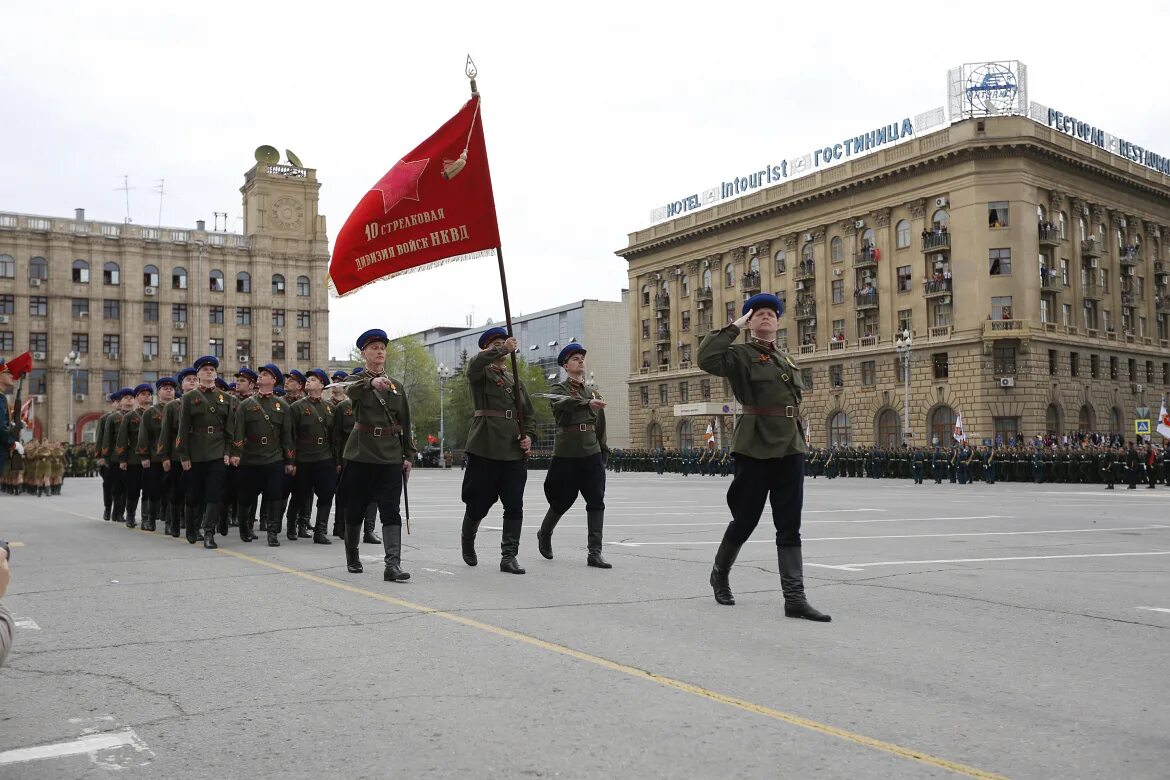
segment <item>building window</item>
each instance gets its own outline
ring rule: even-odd
[[[876,382],[876,365],[875,361],[863,361],[861,364],[861,377],[863,386],[873,386]]]
[[[830,242],[830,249],[831,261],[834,263],[838,263],[843,261],[843,243],[841,237],[834,237]]]
[[[664,383],[658,385],[659,393],[659,403],[664,405],[668,403],[668,385]]]
[[[15,334],[11,331],[2,331],[0,334],[0,353],[5,354],[12,354],[15,350]]]
[[[90,308],[88,299],[76,299],[72,299],[72,315],[73,319],[80,319],[89,316]]]
[[[801,254],[802,258],[802,263],[807,267],[805,268],[811,267],[814,262],[815,257],[814,252],[814,246],[812,242],[807,242],[803,245]]]
[[[1019,436],[1019,417],[993,417],[994,430],[997,443],[1008,443],[1015,442]]]
[[[1079,353],[1075,352],[1070,352],[1069,358],[1070,362],[1070,375],[1073,377],[1079,377]]]
[[[993,350],[993,367],[994,375],[999,376],[1014,376],[1016,373],[1016,349],[1014,346],[997,343]]]
[[[12,256],[4,254],[0,254],[0,278],[15,278],[15,261]]]
[[[1062,305],[1061,316],[1061,324],[1065,326],[1070,326],[1072,323],[1072,305],[1067,303]]]
[[[89,372],[84,370],[73,372],[72,379],[72,392],[87,395],[89,394]]]
[[[186,268],[178,267],[172,271],[172,289],[179,290],[186,290],[188,287],[188,281]]]
[[[81,355],[86,355],[89,351],[89,335],[84,333],[73,333],[71,339],[71,350]]]
[[[120,376],[118,370],[106,369],[102,371],[102,389],[103,395],[108,396],[120,388]]]
[[[103,284],[111,286],[116,286],[120,284],[120,268],[115,262],[106,262],[103,268]]]
[[[273,309],[271,314],[272,326],[275,327],[283,327],[285,324],[285,309]]]
[[[1011,252],[1010,248],[996,248],[989,250],[989,271],[990,275],[1011,275]]]
[[[119,300],[104,299],[103,302],[103,319],[108,320],[120,320],[120,313],[121,309]]]
[[[682,297],[689,297],[691,292],[689,276],[682,276],[680,283],[680,288]]]
[[[272,356],[274,360],[285,360],[285,341],[274,341],[272,348]]]
[[[844,280],[840,279],[834,279],[831,283],[832,304],[842,304],[844,300]]]
[[[649,404],[649,390],[648,385],[643,385],[639,388],[640,390],[640,399],[641,405],[646,406]]]
[[[29,274],[29,280],[34,279],[44,281],[48,281],[48,263],[46,259],[42,257],[34,257],[30,259]]]
[[[11,294],[0,295],[0,314],[11,315],[15,314],[15,296]]]
[[[185,360],[188,353],[187,341],[187,337],[172,337],[171,350],[171,354]]]
[[[279,295],[283,296],[285,293],[285,279],[283,275],[277,274],[273,274],[271,281],[271,289],[273,295]]]
[[[725,287],[735,287],[735,267],[733,263],[728,263],[725,267],[724,271],[725,273]]]
[[[188,308],[186,304],[172,304],[172,322],[179,323],[186,323],[188,320]]]
[[[300,297],[310,297],[310,279],[306,276],[299,276],[297,280],[297,295]]]
[[[143,275],[143,287],[156,288],[160,287],[160,277],[158,268],[153,265],[145,265]]]
[[[1155,370],[1153,361],[1146,360],[1145,367],[1146,384],[1152,384],[1155,382]]]
[[[1048,350],[1048,355],[1049,373],[1054,376],[1057,374],[1058,364],[1058,352],[1055,350]]]
[[[236,322],[237,326],[250,326],[252,323],[252,309],[249,307],[238,307],[236,310]]]
[[[711,381],[705,378],[700,380],[700,393],[702,401],[709,401],[711,397]]]
[[[832,335],[833,341],[842,342],[845,340],[845,319],[837,319],[832,321]]]
[[[209,339],[209,347],[212,355],[221,359],[224,357],[224,339],[217,337]]]
[[[220,325],[224,324],[224,317],[225,315],[223,306],[209,306],[209,323],[212,325]]]
[[[48,353],[48,334],[41,332],[34,332],[30,334],[29,348],[31,352]]]
[[[734,322],[734,320],[738,318],[737,305],[735,302],[727,302],[725,305],[725,321],[728,323]]]
[[[37,317],[41,318],[48,317],[48,298],[45,296],[30,296],[29,301],[29,315],[32,317]]]
[[[250,294],[252,290],[251,287],[251,278],[249,273],[242,271],[237,274],[236,281],[236,292],[242,294]]]
[[[296,316],[297,328],[310,328],[310,311],[299,310]]]
[[[1090,377],[1094,379],[1100,378],[1100,363],[1099,356],[1095,354],[1090,356]]]
[[[939,209],[934,212],[931,221],[932,227],[935,232],[941,232],[949,225],[949,213],[944,209]]]
[[[713,284],[713,276],[712,271],[709,269],[703,272],[702,281],[704,290],[710,298],[711,291]]]
[[[828,426],[829,432],[829,446],[849,446],[849,427],[847,414],[843,411],[838,411],[830,418]]]
[[[991,298],[991,318],[994,320],[1008,320],[1013,319],[1012,296],[996,296]]]
[[[297,360],[302,361],[311,361],[311,355],[310,342],[297,342]]]
[[[954,440],[954,430],[956,419],[956,414],[950,406],[943,405],[935,408],[930,414],[928,426],[932,445],[949,446]]]
[[[836,388],[840,388],[844,386],[843,379],[843,367],[839,364],[834,364],[829,366],[829,379],[831,387]]]
[[[941,380],[949,378],[949,360],[948,353],[934,353],[932,356],[933,378],[937,380]]]
[[[1009,226],[1009,215],[1008,202],[990,202],[988,205],[988,228],[995,229],[1005,228]]]
[[[209,277],[209,291],[214,292],[221,293],[225,291],[224,274],[219,270],[211,270]]]
[[[237,359],[241,362],[245,362],[249,360],[251,355],[251,340],[247,339],[241,339],[236,341],[236,349]]]
[[[650,339],[650,319],[642,319],[642,339]]]
[[[910,247],[911,242],[910,223],[906,220],[900,220],[896,225],[896,248],[901,249]]]
[[[1129,381],[1132,382],[1137,382],[1137,364],[1135,359],[1129,358],[1127,362]]]
[[[680,319],[680,327],[683,332],[689,332],[691,323],[691,313],[688,309],[681,312]]]
[[[1162,385],[1170,385],[1170,362],[1162,362]]]
[[[912,279],[911,266],[901,266],[897,268],[898,292],[909,292],[912,288]]]
[[[155,335],[143,336],[143,354],[144,358],[153,359],[157,359],[159,352],[159,337]]]
[[[1110,380],[1116,380],[1119,378],[1119,361],[1116,356],[1112,356],[1109,358],[1110,366]]]
[[[689,384],[686,380],[679,383],[679,397],[680,403],[685,403],[689,402]]]
[[[814,380],[814,369],[810,368],[801,369],[801,378],[804,389],[810,391],[815,389]]]
[[[648,306],[650,302],[650,290],[649,285],[643,285],[641,290],[642,304],[644,306]]]
[[[112,357],[117,357],[120,353],[120,335],[116,334],[103,334],[103,354]]]
[[[29,373],[30,381],[28,392],[35,395],[43,395],[47,393],[47,370],[42,368],[34,369]]]
[[[898,322],[898,332],[901,333],[909,330],[913,335],[912,318],[912,309],[904,309],[897,312]]]
[[[90,267],[88,262],[82,259],[73,260],[72,267],[72,282],[80,284],[88,284],[90,280]]]
[[[774,257],[774,269],[775,275],[782,275],[786,273],[786,252],[783,250],[779,250]]]
[[[144,301],[143,306],[143,318],[145,322],[157,322],[159,319],[159,305],[157,301]]]

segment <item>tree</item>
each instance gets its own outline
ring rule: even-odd
[[[437,364],[419,339],[408,336],[391,341],[387,349],[386,373],[401,382],[409,400],[416,445],[425,445],[427,435],[437,435],[439,430],[439,410]]]
[[[446,381],[446,394],[444,400],[444,411],[447,447],[460,448],[465,446],[474,411],[470,391],[465,373],[460,373]],[[521,381],[530,394],[540,392],[547,392],[549,385],[544,369],[536,364],[529,364],[518,357],[517,368]],[[533,398],[534,421],[537,428],[546,427],[552,423],[551,407],[546,399]],[[506,369],[510,373],[510,363],[505,363]]]

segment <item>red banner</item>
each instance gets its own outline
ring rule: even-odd
[[[338,294],[345,295],[371,282],[497,248],[500,242],[478,96],[474,97],[433,135],[400,160],[360,201],[337,236],[328,272]]]
[[[7,368],[11,373],[14,380],[18,380],[24,375],[32,371],[33,361],[31,352],[26,352],[18,356],[7,362]]]

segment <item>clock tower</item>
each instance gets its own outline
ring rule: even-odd
[[[244,212],[244,232],[250,239],[254,249],[281,247],[290,249],[293,243],[300,243],[311,254],[328,255],[325,218],[318,213],[319,183],[316,177],[316,170],[285,164],[271,164],[259,162],[246,173],[245,184],[242,188]]]

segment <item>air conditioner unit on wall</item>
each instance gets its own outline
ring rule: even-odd
[[[0,315],[0,324],[4,324],[6,325],[11,323],[11,315]]]
[[[273,327],[272,330],[273,335],[281,335],[283,331],[283,329],[279,327]]]
[[[1127,222],[1125,218],[1120,218],[1119,221],[1119,226],[1122,230],[1127,228]]]
[[[155,296],[157,291],[155,287],[147,286],[144,290],[144,294],[147,296]]]
[[[33,359],[38,361],[42,361],[46,359],[46,353],[37,351],[39,352],[33,352],[32,355]]]
[[[82,393],[78,393],[74,395],[74,399],[77,401],[85,401],[87,396]]]
[[[1099,262],[1097,258],[1090,258],[1090,268],[1095,269],[1099,268]]]
[[[181,355],[173,355],[171,360],[175,363],[180,363],[184,362],[184,357]]]
[[[1015,377],[1001,377],[999,381],[1001,387],[1007,388],[1015,386]]]
[[[748,253],[749,255],[754,256],[758,254],[758,248],[754,246],[750,247],[749,246]]]
[[[945,197],[937,197],[934,202],[936,208],[943,208],[949,205],[949,200]]]
[[[806,232],[803,237],[804,242],[810,242],[814,240],[814,236],[812,232]]]
[[[42,284],[42,280],[38,278],[30,278],[29,281],[29,287],[40,287]]]
[[[179,321],[174,323],[175,330],[183,330],[186,326],[186,322]]]
[[[239,355],[239,362],[244,365],[247,365],[250,359],[249,355]]]
[[[857,229],[863,229],[865,226],[865,220],[859,219],[854,221],[854,227]]]
[[[803,291],[805,288],[805,282],[801,281],[797,281],[799,282],[796,282],[795,289],[798,291]]]
[[[1132,387],[1133,393],[1142,393],[1144,389],[1143,385],[1139,383],[1135,383]]]

